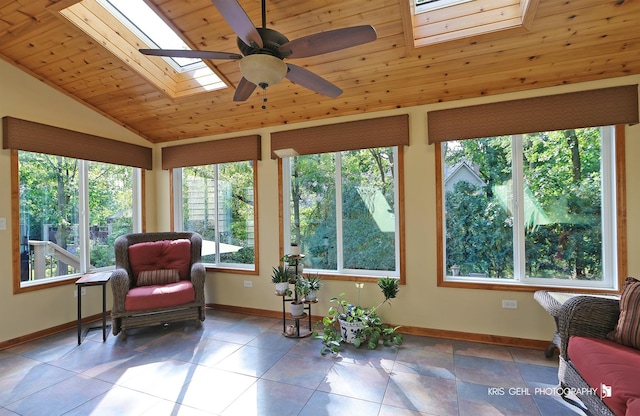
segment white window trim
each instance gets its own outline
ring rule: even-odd
[[[442,252],[444,269],[443,273],[445,282],[466,283],[476,283],[489,285],[522,286],[538,286],[573,289],[577,288],[594,289],[618,289],[617,268],[617,225],[615,220],[617,211],[616,196],[615,148],[615,126],[602,126],[601,131],[602,144],[601,153],[602,189],[602,236],[603,240],[602,249],[603,279],[599,281],[559,279],[530,278],[525,276],[525,261],[519,261],[525,254],[525,242],[523,234],[524,207],[515,200],[513,212],[514,220],[514,279],[490,279],[478,277],[458,276],[453,276],[447,273],[446,266],[446,230],[443,230]],[[512,153],[512,171],[519,174],[513,176],[514,195],[523,195],[523,190],[522,180],[523,176],[522,162],[519,157],[522,153],[522,135],[512,135]],[[443,193],[442,204],[442,212],[446,213],[446,200]],[[444,182],[444,163],[442,163],[442,177]],[[442,226],[446,228],[446,221],[442,221]],[[444,194],[444,183],[442,189]]]
[[[399,192],[398,147],[392,145],[394,158],[394,211],[395,237],[395,271],[384,271],[343,268],[343,233],[342,220],[336,224],[337,248],[336,258],[338,266],[337,270],[305,268],[305,272],[316,273],[331,276],[345,276],[370,277],[374,278],[389,277],[400,278],[400,235]],[[290,200],[291,190],[291,168],[290,157],[283,157],[282,161],[283,173],[282,183],[283,195],[283,233],[285,244],[285,254],[289,254],[290,246],[286,243],[291,241],[291,226],[290,222],[291,214]],[[342,219],[342,182],[341,178],[342,166],[341,152],[332,152],[335,156],[336,213],[336,218]]]

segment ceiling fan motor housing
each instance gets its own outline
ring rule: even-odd
[[[268,54],[284,60],[285,56],[279,51],[280,46],[289,42],[288,38],[277,31],[267,28],[256,28],[263,41],[263,48],[256,48],[243,42],[240,38],[237,38],[237,45],[239,49],[244,56],[255,54]]]

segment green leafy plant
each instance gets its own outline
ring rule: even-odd
[[[302,277],[298,277],[295,282],[294,287],[294,289],[297,295],[299,301],[303,301],[301,300],[308,294],[310,290],[309,288],[308,281]]]
[[[282,283],[287,282],[289,281],[289,277],[284,266],[280,265],[276,268],[277,267],[272,267],[273,270],[272,273],[271,279],[272,283]]]
[[[340,325],[340,321],[353,323],[358,321],[362,326],[362,330],[357,333],[353,341],[353,345],[358,348],[365,343],[370,350],[376,349],[381,343],[385,346],[401,345],[404,337],[398,332],[399,326],[392,327],[384,324],[381,318],[377,315],[376,310],[386,303],[391,304],[391,299],[395,298],[399,290],[397,279],[386,277],[379,280],[378,285],[385,299],[376,306],[368,308],[353,304],[344,299],[345,293],[341,293],[336,297],[331,298],[330,302],[335,304],[330,307],[325,317],[318,324],[318,329],[314,332],[314,336],[322,341],[321,354],[331,353],[336,354],[340,351],[341,345],[344,339]],[[355,283],[359,290],[363,287],[363,283]]]
[[[307,282],[308,288],[309,286],[309,291],[316,291],[320,290],[321,286],[322,286],[321,279],[318,274],[312,275],[311,273],[307,273],[304,277],[304,278]]]
[[[280,258],[280,262],[281,262],[287,265],[294,266],[295,266],[296,260],[300,260],[300,257],[298,256],[294,256],[289,254],[285,254]]]

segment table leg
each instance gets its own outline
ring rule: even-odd
[[[106,341],[106,284],[103,284],[102,287],[102,322],[103,338],[103,342]]]
[[[81,288],[80,286],[76,286],[77,296],[77,329],[78,345],[82,344],[81,343]]]

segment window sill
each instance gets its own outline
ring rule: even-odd
[[[516,282],[510,283],[506,282],[498,283],[483,283],[455,281],[444,281],[440,280],[438,283],[438,287],[456,288],[464,289],[495,290],[517,292],[534,292],[540,290],[587,293],[600,293],[617,294],[620,292],[611,288],[602,288],[553,285],[536,285],[524,284]]]
[[[230,267],[222,267],[210,264],[205,264],[206,272],[220,272],[234,274],[253,275],[257,275],[259,274],[255,268],[251,269],[238,268]]]
[[[82,275],[81,273],[67,276],[56,279],[49,279],[45,282],[46,281],[38,281],[20,282],[14,286],[14,294],[18,294],[31,292],[65,285],[74,284],[77,279]],[[24,285],[23,283],[28,283]]]
[[[386,277],[398,278],[400,286],[405,284],[405,280],[403,276],[382,275],[378,276],[370,275],[357,275],[347,274],[329,273],[325,273],[317,271],[308,271],[312,274],[317,274],[321,279],[326,280],[354,282],[373,283],[377,283],[381,278]],[[306,268],[304,274],[307,274]]]

